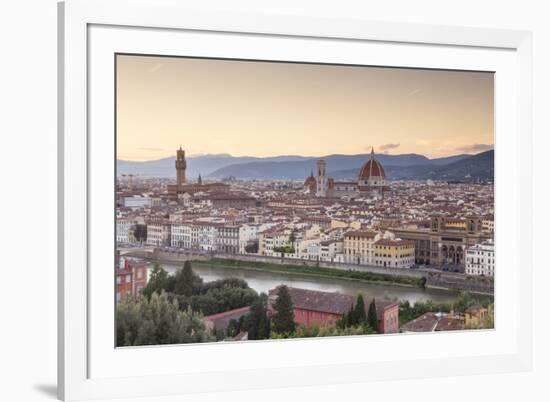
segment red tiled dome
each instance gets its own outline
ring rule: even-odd
[[[304,183],[304,187],[315,186],[316,184],[316,180],[312,174],[311,176],[307,177]]]
[[[385,172],[381,164],[375,159],[374,155],[374,151],[372,150],[370,159],[363,165],[359,172],[359,177],[358,175],[359,180],[366,180],[372,177],[380,178],[385,179]]]

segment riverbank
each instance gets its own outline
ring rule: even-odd
[[[329,268],[294,265],[284,265],[272,263],[246,261],[214,258],[209,260],[202,260],[192,261],[192,265],[204,265],[231,269],[234,268],[257,271],[279,273],[304,276],[324,278],[334,278],[343,280],[358,281],[366,283],[372,283],[384,285],[392,285],[410,287],[424,288],[425,279],[421,278],[416,278],[358,271],[333,269]]]
[[[217,264],[210,264],[206,261],[202,263],[192,263],[193,271],[207,282],[236,278],[246,281],[250,287],[260,293],[266,293],[282,284],[291,287],[318,291],[342,293],[356,296],[360,293],[377,299],[407,301],[412,305],[417,302],[452,303],[459,299],[461,292],[439,288],[397,285],[379,281],[365,281],[346,278],[328,277],[317,275],[304,275],[295,271],[290,273],[270,271],[262,268],[241,267],[234,266],[230,267],[224,266],[221,262]],[[182,263],[167,262],[160,265],[169,273],[174,274],[183,267]],[[471,293],[472,297],[477,300],[485,297],[478,294]],[[150,267],[154,266],[154,261],[149,260]]]
[[[317,262],[305,260],[295,260],[253,255],[232,255],[220,253],[214,253],[178,252],[156,249],[151,252],[140,252],[133,251],[127,255],[167,264],[182,264],[186,261],[221,267],[228,269],[237,268],[249,271],[266,272],[322,278],[336,278],[375,284],[382,284],[421,289],[438,289],[452,291],[466,291],[473,294],[484,295],[494,297],[494,285],[491,278],[472,277],[460,274],[431,270],[386,268],[371,266],[343,264],[339,263]]]

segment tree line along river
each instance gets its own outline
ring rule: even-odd
[[[458,298],[459,292],[451,290],[409,287],[396,285],[371,283],[335,278],[314,277],[306,275],[263,271],[252,269],[214,266],[207,263],[193,264],[193,270],[206,282],[233,277],[245,280],[251,288],[259,292],[266,292],[282,284],[292,287],[329,292],[336,292],[354,295],[360,293],[377,298],[396,299],[403,301],[408,300],[411,304],[417,301],[424,301],[431,300],[438,303],[452,302]],[[183,264],[161,263],[166,272],[172,273],[181,268]],[[154,265],[150,262],[149,269]]]

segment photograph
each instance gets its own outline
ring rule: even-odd
[[[113,214],[116,237],[114,264],[115,298],[115,347],[330,337],[421,333],[432,337],[443,331],[494,330],[495,233],[494,214],[494,72],[260,60],[209,58],[120,53],[115,55],[115,188]]]

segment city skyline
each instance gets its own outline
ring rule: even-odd
[[[189,156],[201,154],[223,154],[264,157],[283,155],[321,156],[333,154],[367,154],[373,145],[377,153],[398,154],[416,153],[432,158],[465,153],[474,154],[493,148],[493,73],[387,68],[288,63],[118,55],[117,63],[117,159],[139,161],[154,160],[172,156],[175,148],[181,144]]]

